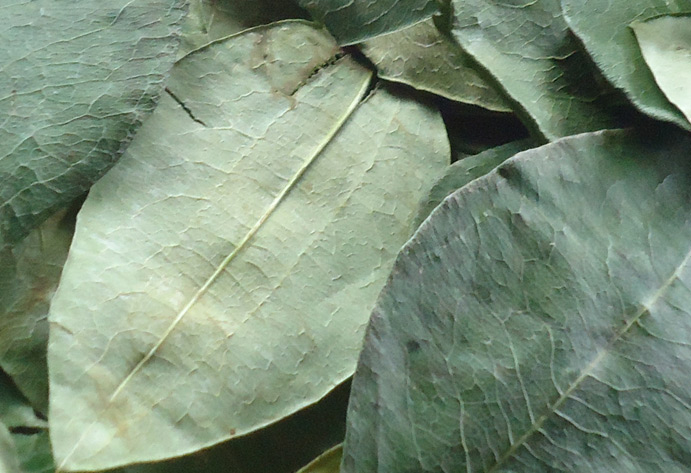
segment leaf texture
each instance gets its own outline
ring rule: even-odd
[[[0,41],[7,46],[0,51],[0,229],[0,248],[17,243],[52,213],[68,204],[82,194],[116,162],[145,116],[152,111],[163,87],[162,82],[172,65],[185,5],[184,0],[114,0],[106,3],[94,0],[59,2],[51,0],[19,0],[2,4],[0,22]]]
[[[642,56],[634,35],[629,27],[634,22],[665,14],[691,13],[691,4],[686,0],[635,0],[624,2],[617,2],[615,7],[609,0],[562,0],[564,16],[570,27],[582,42],[589,54],[607,79],[617,88],[622,90],[637,108],[656,119],[665,120],[687,129],[691,129],[691,125],[679,110],[671,104],[656,84],[655,79]]]
[[[418,201],[450,159],[442,120],[436,111],[379,89],[362,102],[372,75],[347,56],[334,61],[336,46],[324,32],[302,22],[287,22],[250,30],[196,51],[175,65],[168,87],[168,93],[119,164],[93,187],[80,213],[74,240],[50,313],[51,327],[49,351],[52,443],[59,468],[69,470],[92,470],[180,455],[259,429],[316,401],[353,373],[366,320],[400,246],[407,240]]]
[[[658,85],[670,102],[677,106],[691,124],[691,15],[679,16],[663,16],[640,22],[634,22],[631,26],[635,33],[643,56],[653,74]]]
[[[429,19],[404,29],[366,41],[360,45],[362,52],[376,65],[378,75],[384,79],[407,84],[420,90],[430,92],[446,98],[496,111],[507,112],[513,111],[511,106],[499,91],[485,80],[477,70],[473,60],[461,50],[454,40],[438,31],[433,20]]]
[[[445,199],[402,250],[372,316],[352,387],[342,472],[498,472],[687,471],[691,454],[691,387],[687,374],[691,368],[691,246],[691,137],[668,129],[659,135],[620,130],[582,134],[518,154],[487,175],[472,182]]]
[[[604,92],[595,79],[587,57],[579,50],[577,42],[571,35],[563,18],[558,0],[514,1],[490,0],[453,0],[454,20],[451,33],[464,50],[468,53],[492,75],[508,96],[520,105],[526,120],[538,134],[549,140],[582,132],[611,127],[615,120],[604,106]]]
[[[430,18],[439,11],[439,6],[436,0],[378,0],[374,2],[370,0],[297,0],[298,4],[310,12],[314,18],[324,24],[341,45],[348,45],[358,43],[381,35],[399,30]]]

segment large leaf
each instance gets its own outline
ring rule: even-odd
[[[378,75],[385,79],[410,85],[418,89],[440,95],[449,99],[478,106],[492,110],[508,112],[513,109],[499,91],[482,77],[471,58],[461,50],[453,40],[440,32],[436,27],[433,20],[430,19],[404,29],[369,40],[360,45],[363,52],[377,67]]]
[[[277,2],[273,0],[191,0],[189,7],[189,12],[182,26],[182,38],[177,57],[182,57],[186,54],[210,42],[252,27],[270,23],[278,20],[290,18],[303,18],[306,12],[290,1]]]
[[[684,472],[691,463],[691,291],[691,136],[671,133],[647,137],[633,131],[607,131],[575,136],[514,156],[494,171],[455,192],[438,207],[402,251],[373,313],[352,387],[344,455],[344,472],[645,472]]]
[[[48,377],[46,361],[46,352],[48,340],[48,325],[47,318],[50,301],[58,283],[74,230],[75,209],[59,211],[32,231],[25,239],[13,247],[0,250],[0,367],[9,374],[20,389],[41,412],[47,412],[48,394]]]
[[[689,123],[691,123],[691,62],[691,15],[681,16],[663,16],[640,22],[634,22],[631,26],[635,33],[643,56],[653,74],[658,85],[670,102],[677,106],[684,115]]]
[[[127,463],[179,455],[258,429],[318,400],[353,372],[367,318],[399,248],[409,236],[417,202],[450,160],[442,119],[436,111],[379,89],[361,103],[372,74],[347,56],[333,62],[334,43],[323,32],[299,21],[254,29],[196,51],[176,64],[168,86],[170,90],[119,164],[93,187],[78,217],[76,232],[60,285],[52,303],[49,353],[52,443],[60,469],[100,469]]]
[[[632,0],[613,2],[609,0],[562,0],[564,15],[570,27],[582,42],[607,79],[616,87],[622,90],[639,109],[653,117],[672,122],[687,129],[691,129],[691,124],[675,106],[671,104],[656,84],[655,79],[642,56],[634,35],[629,26],[632,22],[640,21],[659,15],[684,12],[691,13],[691,5],[688,0]]]
[[[85,191],[117,160],[144,117],[153,110],[165,76],[173,63],[179,27],[183,14],[184,0],[82,0],[62,2],[51,0],[20,0],[3,3],[0,21],[0,41],[5,45],[0,52],[0,206],[0,247],[17,242],[54,211],[67,204]]]
[[[570,34],[561,14],[559,0],[514,1],[496,0],[453,0],[455,16],[452,33],[461,46],[494,76],[507,95],[520,105],[528,121],[541,135],[550,140],[580,132],[596,130],[612,126],[614,118],[605,110],[602,98],[603,92],[595,80],[587,58],[578,48],[578,44]]]
[[[378,0],[374,2],[370,0],[296,0],[298,4],[309,11],[316,19],[325,24],[341,45],[347,45],[361,42],[374,37],[402,29],[430,18],[439,11],[438,0]]]

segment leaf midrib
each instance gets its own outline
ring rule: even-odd
[[[566,401],[569,397],[594,370],[610,352],[611,347],[619,341],[645,314],[650,312],[651,308],[660,300],[666,291],[678,277],[691,259],[691,247],[681,262],[668,279],[664,282],[647,303],[643,303],[638,311],[612,338],[607,344],[557,399],[544,414],[539,417],[530,427],[506,452],[495,464],[487,469],[487,473],[494,472],[511,458],[543,425]]]

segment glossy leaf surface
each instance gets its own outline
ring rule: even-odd
[[[466,185],[446,199],[402,250],[373,313],[352,387],[344,455],[344,472],[459,472],[687,471],[691,452],[691,383],[686,375],[691,369],[691,185],[690,136],[668,129],[659,134],[628,131],[607,131],[574,136],[514,156],[489,174]]]

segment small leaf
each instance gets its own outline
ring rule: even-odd
[[[635,22],[630,25],[635,33],[644,59],[650,68],[658,85],[669,100],[679,108],[691,124],[691,16],[662,16],[642,22]]]
[[[420,90],[430,92],[452,100],[479,106],[494,111],[510,112],[512,108],[503,95],[483,79],[471,58],[451,39],[438,31],[432,18],[404,29],[366,41],[360,45],[362,51],[377,67],[378,75],[385,79],[410,85]]]
[[[613,2],[609,0],[562,0],[564,15],[570,27],[582,42],[589,54],[607,79],[617,88],[622,90],[637,108],[655,118],[671,122],[690,130],[691,124],[677,108],[671,104],[656,84],[655,79],[642,56],[634,35],[629,27],[634,22],[665,14],[691,13],[691,6],[687,0],[632,0]]]
[[[372,315],[352,386],[342,472],[447,472],[688,471],[691,448],[691,306],[691,137],[670,127],[659,134],[616,130],[577,135],[516,155],[485,176],[473,181],[445,199],[402,250]]]
[[[378,0],[374,2],[370,0],[297,0],[298,4],[310,12],[315,19],[325,24],[331,33],[338,41],[340,45],[348,45],[358,43],[380,35],[396,31],[430,18],[440,10],[437,0]]]
[[[614,124],[614,117],[606,110],[604,102],[605,93],[596,82],[587,58],[579,49],[577,42],[570,34],[562,17],[558,0],[513,1],[497,0],[454,0],[454,21],[451,33],[464,50],[469,54],[491,74],[509,97],[520,105],[527,122],[540,135],[549,140],[581,132],[610,127]]]
[[[93,187],[79,214],[76,232],[60,284],[52,303],[49,352],[51,440],[60,470],[100,469],[181,455],[263,427],[314,403],[353,373],[367,319],[400,246],[408,239],[419,199],[449,163],[449,148],[439,112],[409,99],[395,97],[382,87],[364,99],[372,74],[349,57],[333,58],[338,49],[328,35],[304,22],[281,22],[269,27],[258,27],[195,51],[176,64],[168,85],[168,92],[117,166]]]
[[[162,82],[172,65],[178,41],[177,36],[184,12],[184,0],[75,0],[59,2],[52,0],[18,0],[3,3],[0,19],[0,40],[5,46],[0,51],[0,237],[0,248],[17,243],[51,214],[81,195],[116,162],[142,121],[153,109],[163,87]]]
[[[340,465],[342,457],[342,443],[325,452],[307,465],[296,473],[339,473]]]
[[[517,153],[529,148],[531,144],[531,140],[521,140],[490,149],[475,155],[464,158],[452,164],[432,187],[427,197],[423,201],[416,217],[415,228],[419,226],[440,203],[450,194],[474,180],[490,172],[500,164]]]
[[[13,247],[0,250],[0,367],[9,374],[22,392],[40,412],[47,413],[48,401],[48,376],[46,358],[49,328],[47,319],[50,301],[57,287],[73,234],[76,212],[76,208],[57,212],[38,227],[32,230],[26,238]]]

